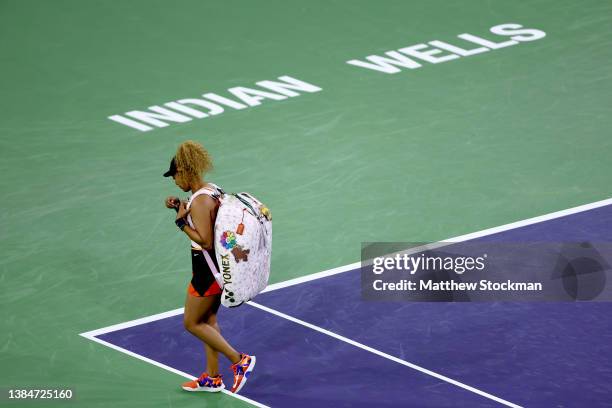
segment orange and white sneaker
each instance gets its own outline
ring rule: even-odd
[[[186,382],[182,384],[182,388],[187,391],[206,392],[219,392],[226,388],[222,380],[222,375],[218,375],[214,377],[210,377],[207,373],[203,373],[198,379],[191,381]]]
[[[247,381],[255,365],[256,360],[256,356],[250,356],[246,354],[241,354],[241,358],[240,361],[230,367],[233,371],[234,375],[234,382],[232,387],[231,392],[236,393],[240,391]]]

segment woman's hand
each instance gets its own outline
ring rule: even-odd
[[[180,201],[178,197],[172,196],[168,196],[165,200],[165,206],[168,208],[172,208],[176,209],[179,205]]]
[[[187,209],[186,204],[186,202],[182,201],[180,204],[176,217],[176,219],[185,218],[190,211],[190,209]]]

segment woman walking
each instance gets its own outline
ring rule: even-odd
[[[172,177],[179,188],[185,192],[191,191],[192,195],[187,202],[181,201],[175,196],[166,197],[165,207],[177,209],[176,226],[191,239],[192,278],[187,291],[184,314],[184,328],[204,343],[206,358],[206,371],[196,380],[183,383],[182,388],[188,391],[197,391],[218,392],[225,388],[218,366],[219,352],[226,356],[232,364],[231,368],[234,374],[234,380],[231,391],[236,393],[244,386],[250,373],[254,368],[256,357],[237,352],[222,336],[217,321],[217,314],[220,304],[221,289],[212,272],[218,273],[214,244],[214,228],[219,202],[220,193],[217,185],[203,180],[204,175],[212,169],[212,160],[206,149],[199,143],[192,141],[186,141],[179,146],[168,170],[163,177]]]

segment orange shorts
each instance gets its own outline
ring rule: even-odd
[[[221,289],[216,281],[214,281],[214,283],[205,291],[202,294],[196,290],[193,286],[191,282],[189,283],[188,288],[187,290],[189,295],[197,297],[203,297],[216,295],[222,293]]]

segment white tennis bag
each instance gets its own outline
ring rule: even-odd
[[[236,307],[253,298],[267,286],[270,271],[272,236],[272,228],[271,215],[269,209],[257,199],[245,192],[229,194],[220,189],[221,194],[219,198],[220,204],[217,214],[214,231],[215,249],[220,275],[215,277],[223,290],[221,298],[222,304],[227,307]]]

